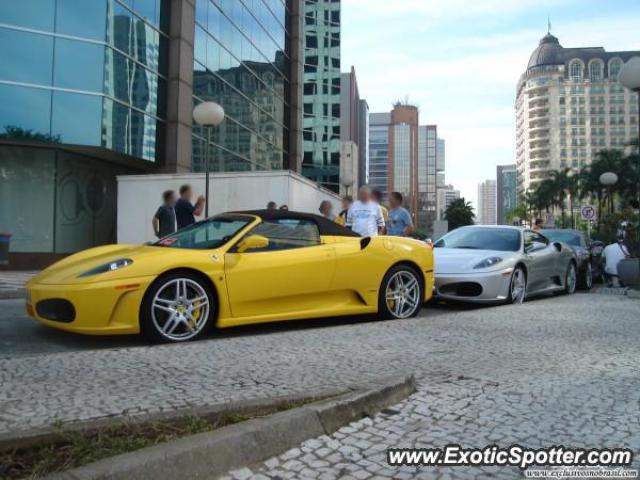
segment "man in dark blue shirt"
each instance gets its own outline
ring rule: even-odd
[[[168,190],[163,193],[163,203],[157,211],[152,220],[152,226],[156,237],[161,238],[176,232],[176,219],[175,210],[176,198],[174,190]]]
[[[201,215],[204,204],[204,196],[200,195],[197,200],[195,205],[191,205],[192,193],[191,185],[186,184],[180,187],[180,197],[175,206],[175,211],[177,223],[177,228],[180,229],[195,223],[195,216]]]

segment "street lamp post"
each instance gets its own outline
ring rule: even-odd
[[[618,78],[621,84],[625,87],[637,93],[638,99],[638,115],[637,119],[638,127],[638,162],[636,175],[640,176],[640,56],[634,56],[625,63],[620,70]],[[640,209],[640,178],[638,178],[637,193],[638,208]]]
[[[209,154],[210,132],[211,127],[219,126],[223,122],[225,115],[224,109],[218,104],[214,102],[203,102],[194,107],[193,114],[194,121],[205,129],[206,146],[205,149],[205,219],[209,214]]]
[[[600,183],[606,188],[607,188],[609,200],[609,213],[612,214],[613,210],[612,189],[611,191],[612,186],[616,184],[618,180],[618,176],[612,172],[606,172],[601,174],[599,178]]]

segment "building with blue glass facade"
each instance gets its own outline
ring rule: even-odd
[[[340,181],[340,110],[340,86],[341,82],[340,67],[340,0],[304,0],[303,55],[304,62],[303,127],[303,152],[302,171],[303,175],[334,191],[339,193]]]
[[[496,177],[496,191],[497,199],[496,203],[497,213],[497,224],[508,224],[507,219],[507,215],[508,211],[516,207],[518,202],[517,187],[517,168],[515,164],[510,165],[501,165],[497,166]]]
[[[115,241],[116,207],[116,175],[129,173],[201,171],[208,160],[211,171],[234,171],[288,169],[300,172],[302,160],[302,116],[303,66],[301,30],[304,23],[304,1],[300,0],[25,0],[18,2],[0,2],[0,198],[0,231],[13,234],[11,245],[12,266],[19,269],[26,259],[33,266],[49,263],[53,259],[84,248]],[[224,124],[208,134],[192,122],[193,104],[209,100],[220,103],[227,113]]]

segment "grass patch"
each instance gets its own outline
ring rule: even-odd
[[[314,398],[307,401],[289,401],[281,403],[266,412],[252,416],[238,413],[220,414],[209,417],[191,415],[168,420],[149,422],[131,422],[104,428],[94,432],[79,431],[64,431],[61,424],[55,425],[60,431],[59,440],[53,443],[0,452],[0,479],[9,480],[29,478],[33,479],[85,465],[99,460],[177,439],[182,437],[210,431],[226,426],[280,411],[296,408],[318,400]]]

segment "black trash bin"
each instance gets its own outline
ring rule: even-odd
[[[8,233],[0,233],[0,265],[7,265],[8,263],[9,248],[10,240],[12,235]]]

